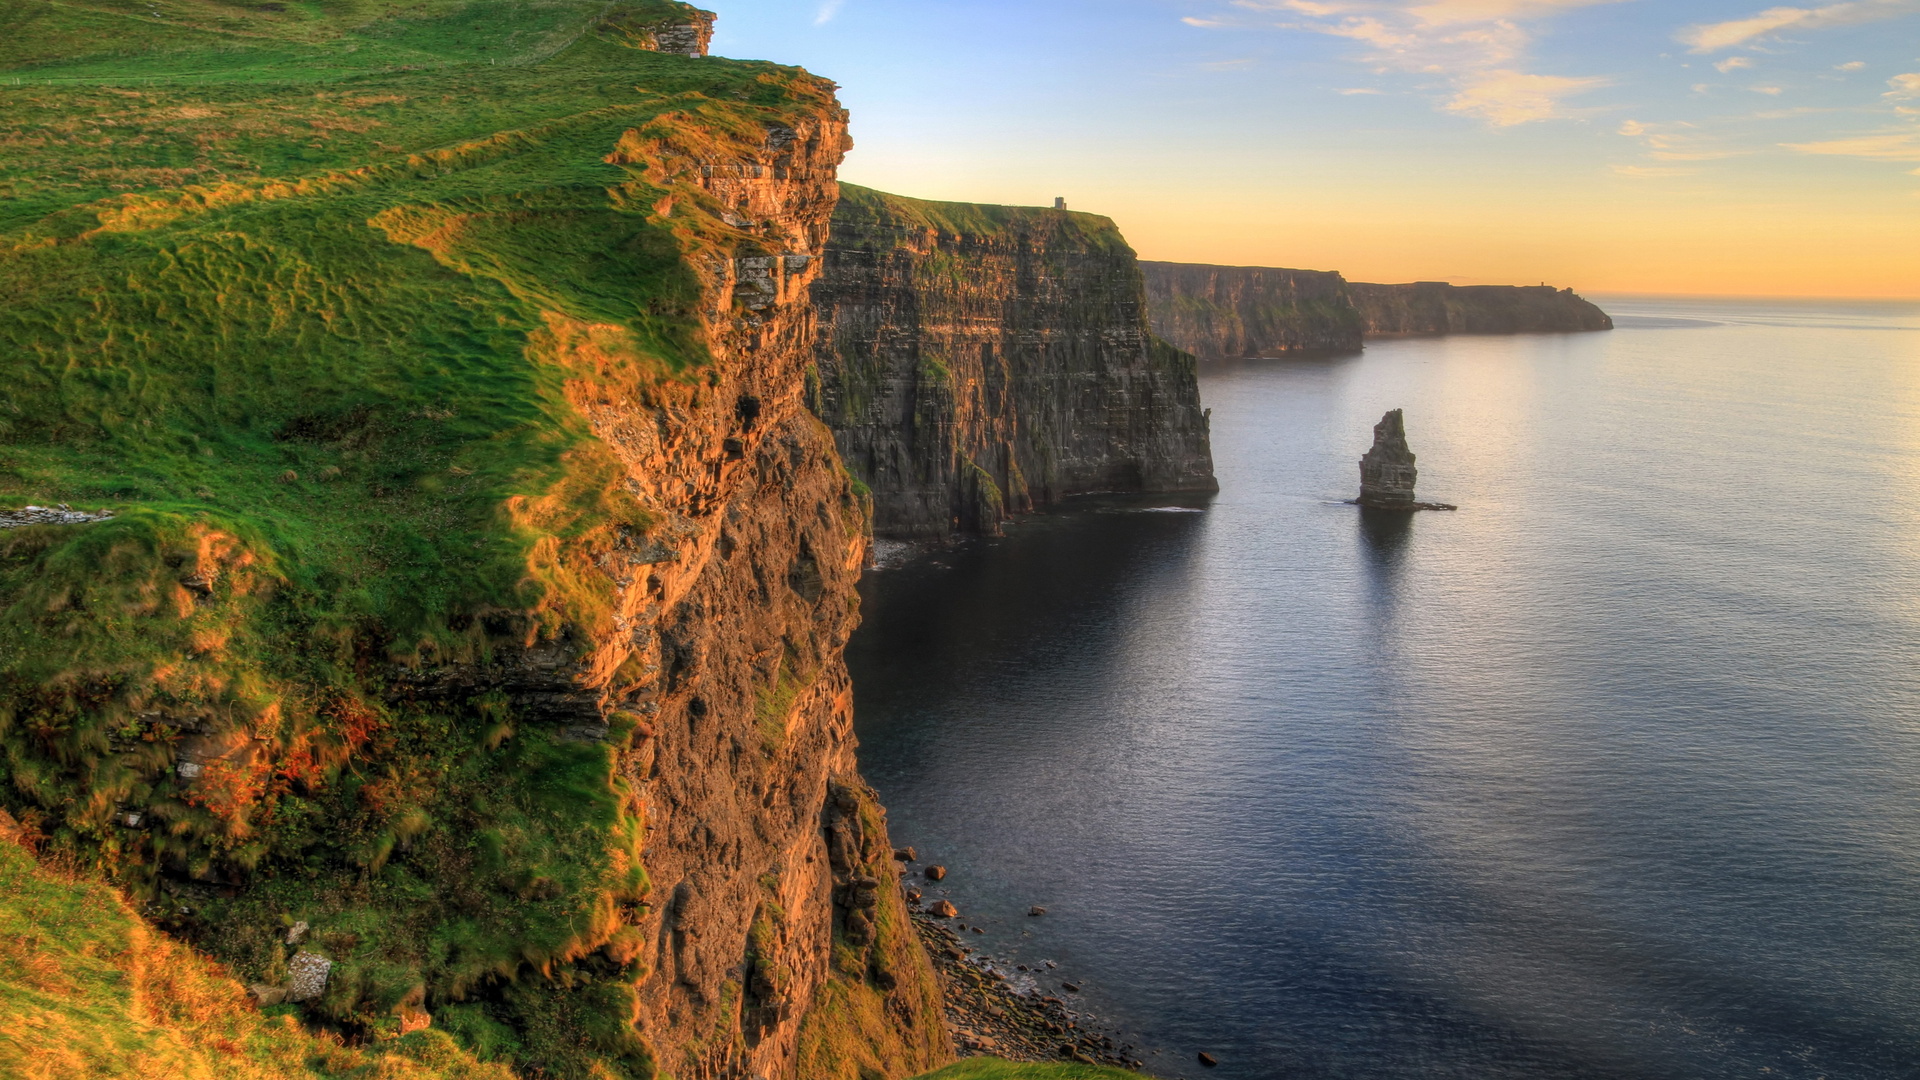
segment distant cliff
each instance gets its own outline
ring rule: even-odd
[[[1142,261],[1154,332],[1203,358],[1249,357],[1301,351],[1349,351],[1361,348],[1363,322],[1348,293],[1349,286],[1339,273],[1256,267],[1234,267]]]
[[[1385,285],[1348,282],[1337,272],[1156,262],[1141,262],[1147,285],[1153,332],[1203,359],[1258,357],[1310,351],[1356,351],[1365,337],[1412,334],[1558,332],[1612,329],[1611,320],[1601,309],[1567,290],[1543,286],[1454,286],[1440,281]]]
[[[1569,290],[1546,286],[1454,286],[1443,281],[1389,285],[1350,283],[1348,289],[1368,336],[1408,334],[1561,332],[1611,330],[1613,322],[1604,311]]]
[[[924,202],[843,184],[814,298],[817,315],[815,410],[834,430],[846,466],[872,490],[877,536],[943,536],[956,530],[994,532],[1007,515],[1083,492],[1214,490],[1206,414],[1200,408],[1193,357],[1156,339],[1148,328],[1143,280],[1134,254],[1109,218],[1061,210]]]

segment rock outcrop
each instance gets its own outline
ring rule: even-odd
[[[1363,320],[1351,301],[1346,281],[1338,273],[1258,267],[1235,267],[1142,261],[1154,333],[1203,359],[1253,358],[1304,352],[1352,352],[1362,348]]]
[[[1336,272],[1144,262],[1153,332],[1204,360],[1268,357],[1309,352],[1358,351],[1367,337],[1425,334],[1610,331],[1613,322],[1600,308],[1568,290],[1544,286],[1454,286],[1442,281],[1387,285],[1348,282]]]
[[[1486,334],[1602,331],[1614,328],[1606,312],[1567,289],[1544,286],[1456,286],[1443,282],[1417,282],[1393,285],[1351,283],[1348,289],[1367,336],[1464,333]]]
[[[843,461],[872,492],[876,536],[937,537],[956,531],[995,532],[1006,516],[1085,492],[1214,490],[1207,416],[1200,406],[1193,358],[1155,338],[1146,322],[1143,280],[1134,254],[1109,218],[1054,209],[925,202],[844,185],[814,298],[819,314],[815,411],[833,427]]]
[[[1402,409],[1395,409],[1386,413],[1375,427],[1373,444],[1360,461],[1361,489],[1357,502],[1360,506],[1381,509],[1414,509],[1417,474],[1415,457],[1407,442]]]
[[[28,505],[16,510],[0,509],[0,529],[25,527],[35,525],[71,525],[106,520],[113,516],[110,512],[93,513],[73,510],[68,506],[52,507]]]

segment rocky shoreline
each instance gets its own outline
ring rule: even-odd
[[[1052,968],[1032,970],[993,959],[964,939],[965,921],[935,913],[940,904],[920,904],[917,889],[907,888],[911,920],[935,967],[943,993],[946,1019],[956,1049],[962,1056],[985,1055],[1016,1062],[1072,1061],[1136,1070],[1145,1067],[1132,1046],[1123,1044],[1101,1029],[1096,1019],[1071,1007],[1066,999],[1048,992],[1040,981]]]

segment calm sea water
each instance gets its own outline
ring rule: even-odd
[[[866,624],[851,646],[864,770],[889,804],[895,839],[952,868],[941,890],[987,933],[974,941],[1007,964],[1057,962],[1042,982],[1077,981],[1080,1003],[1127,1033],[1157,1075],[1234,1078],[1883,1078],[1920,1076],[1920,306],[1607,299],[1621,326],[1613,333],[1376,342],[1361,357],[1233,363],[1204,374],[1222,493],[1205,501],[1092,502],[1020,523],[1011,534],[868,575]],[[1461,510],[1380,523],[1347,506],[1373,421],[1404,406],[1424,496]]]

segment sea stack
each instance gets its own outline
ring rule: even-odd
[[[1361,491],[1357,503],[1363,507],[1412,510],[1422,508],[1414,499],[1416,477],[1415,458],[1407,443],[1402,409],[1395,409],[1386,413],[1374,429],[1374,444],[1360,461]]]

